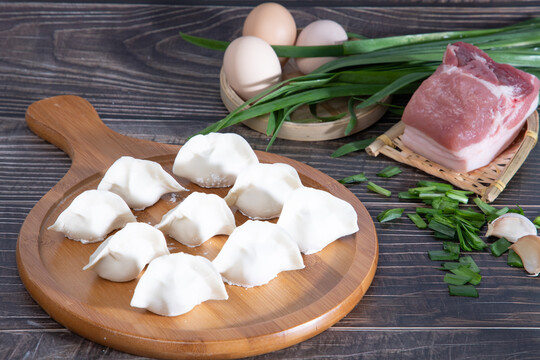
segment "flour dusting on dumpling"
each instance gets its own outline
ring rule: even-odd
[[[113,192],[121,196],[132,209],[141,210],[156,203],[162,195],[172,192],[183,191],[187,191],[174,178],[163,169],[159,163],[147,160],[138,159],[128,156],[123,156],[114,162],[105,174],[98,186],[98,190],[105,190]]]
[[[201,303],[208,300],[228,300],[228,295],[220,275],[209,260],[201,256],[197,256],[184,253],[176,253],[159,257],[151,262],[137,284],[131,302],[131,307],[144,308],[154,313],[165,316],[177,316],[188,312]]]
[[[173,174],[186,178],[202,187],[208,188],[227,187],[233,185],[238,175],[245,167],[258,162],[258,158],[246,140],[239,135],[232,133],[212,133],[205,135],[197,135],[190,139],[182,146],[177,155],[173,167]]]
[[[224,199],[214,194],[210,194],[195,192],[187,197],[177,206],[164,215],[161,221],[156,227],[182,244],[189,246],[198,246],[212,237],[219,234],[229,235],[233,231],[236,226],[234,216]]]
[[[292,166],[282,163],[265,164],[259,163],[248,167],[238,176],[237,180],[225,198],[225,200],[230,207],[235,206],[245,215],[253,219],[271,219],[279,216],[284,202],[293,191],[302,186],[301,181],[297,172]]]
[[[89,262],[82,270],[93,269],[99,276],[105,279],[116,282],[123,282],[135,279],[146,265],[155,258],[169,253],[164,235],[158,230],[152,226],[145,223],[129,223],[123,228],[105,240],[90,257]]]
[[[353,207],[347,202],[325,191],[307,187],[296,189],[285,202],[279,219],[277,224],[285,229],[297,243],[301,251],[306,254],[311,254],[319,251],[335,240],[358,231],[357,215]]]
[[[233,285],[248,287],[264,285],[274,278],[282,271],[304,269],[304,264],[299,250],[295,242],[285,230],[275,224],[269,222],[249,220],[235,229],[213,262],[225,281]]]
[[[83,244],[97,242],[103,240],[109,232],[115,229],[121,228],[129,222],[135,222],[136,220],[129,207],[121,197],[111,192],[100,190],[87,190],[76,197],[72,202],[58,217],[55,223],[47,229],[62,232],[68,238],[82,242]]]

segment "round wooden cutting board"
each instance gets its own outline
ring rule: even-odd
[[[83,99],[75,96],[59,96],[34,103],[28,109],[26,117],[29,127],[38,135],[69,153],[73,163],[66,176],[37,203],[24,222],[17,243],[17,264],[22,281],[33,298],[57,321],[73,331],[93,341],[132,354],[162,358],[238,358],[274,351],[305,340],[323,331],[344,317],[365,294],[374,276],[378,257],[378,245],[374,225],[367,210],[349,190],[328,176],[302,163],[270,153],[257,152],[260,161],[269,163],[280,162],[289,164],[296,168],[304,185],[325,190],[349,202],[357,211],[359,231],[334,242],[318,253],[304,256],[305,269],[283,272],[266,285],[248,289],[226,284],[229,300],[204,302],[186,314],[175,317],[163,317],[144,310],[130,307],[131,298],[138,280],[116,283],[102,279],[90,270],[81,270],[99,244],[84,244],[67,239],[61,234],[47,229],[78,194],[89,189],[95,189],[108,167],[120,156],[127,155],[160,163],[166,171],[172,174],[172,166],[179,147],[131,138],[115,133],[104,125],[91,105]],[[224,197],[229,189],[204,189],[176,176],[179,182],[191,191],[165,195],[157,204],[142,211],[135,211],[138,221],[156,224],[165,212],[177,205],[192,191],[212,192]],[[226,236],[216,236],[197,248],[188,248],[167,237],[170,252],[180,251],[205,256],[212,261],[226,240]],[[237,212],[235,216],[238,226],[248,219]]]

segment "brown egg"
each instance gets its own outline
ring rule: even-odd
[[[262,39],[271,45],[286,45],[290,46],[295,44],[297,32],[295,20],[289,11],[280,4],[271,2],[261,4],[254,8],[249,14],[244,22],[243,31],[243,36],[255,36]],[[286,62],[287,58],[280,58],[281,65]]]
[[[270,2],[261,4],[254,8],[249,14],[244,22],[243,31],[243,36],[255,36],[261,38],[271,45],[294,45],[296,38],[296,26],[294,18],[288,10],[280,4]]]
[[[278,57],[270,45],[260,38],[252,36],[243,36],[234,40],[227,48],[224,55],[223,68],[226,77],[231,87],[242,99],[247,100],[280,81],[282,72]]]
[[[341,25],[331,20],[317,20],[304,28],[298,36],[296,44],[298,46],[338,45],[349,39],[346,32]],[[305,74],[308,74],[324,64],[337,58],[333,57],[317,57],[315,58],[297,58],[296,63],[300,71]]]

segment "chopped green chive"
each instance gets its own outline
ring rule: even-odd
[[[380,213],[377,217],[377,220],[382,223],[385,222],[399,218],[403,214],[404,210],[404,208],[395,208],[393,209],[389,209]]]
[[[412,199],[419,199],[419,196],[416,194],[412,194],[407,191],[408,192],[399,192],[398,194],[398,198],[401,199],[411,200]]]
[[[477,197],[472,200],[475,202],[475,203],[485,215],[490,215],[496,212],[498,210],[497,209],[486,203],[479,198]]]
[[[421,216],[416,213],[408,213],[407,215],[412,222],[420,229],[425,229],[427,228],[427,224],[421,217]]]
[[[364,173],[360,173],[350,176],[349,176],[339,180],[338,181],[343,184],[351,184],[368,181],[368,180]]]
[[[471,285],[448,285],[449,293],[452,296],[476,297],[479,297],[478,292],[475,286]]]
[[[521,259],[517,253],[514,250],[510,249],[508,251],[508,255],[507,264],[511,266],[516,267],[522,268],[524,267]]]
[[[458,275],[451,273],[446,273],[444,277],[443,281],[449,284],[456,285],[463,285],[467,283],[473,279],[469,276]]]
[[[449,191],[453,189],[453,186],[449,184],[436,182],[428,181],[419,181],[417,184],[418,187],[435,187],[436,190],[440,192],[444,192]]]
[[[428,252],[428,255],[431,260],[436,261],[445,261],[458,260],[459,256],[459,253],[453,253],[449,251],[443,250],[433,250]]]
[[[333,153],[331,155],[332,158],[336,158],[347,154],[353,152],[363,150],[369,146],[375,139],[376,138],[368,138],[370,139],[366,139],[348,143],[344,145],[339,148]]]
[[[462,266],[455,269],[449,270],[456,275],[464,277],[469,277],[472,279],[468,281],[474,285],[478,285],[483,277],[478,273],[473,271],[469,268],[470,267]]]
[[[370,181],[368,181],[368,183],[367,188],[372,191],[381,195],[383,195],[387,197],[390,197],[392,192]]]
[[[436,190],[436,187],[434,186],[427,186],[425,187],[419,187],[408,189],[408,192],[412,194],[428,193]]]
[[[382,177],[388,178],[396,175],[401,173],[402,172],[400,168],[396,166],[389,166],[387,167],[375,175]]]
[[[478,267],[476,263],[470,255],[466,255],[459,258],[459,263],[469,268],[473,271],[477,273],[481,272],[480,271],[480,268]]]
[[[540,228],[540,216],[537,216],[534,220],[533,222],[537,228]]]
[[[467,204],[469,199],[468,196],[472,194],[472,192],[470,191],[450,190],[445,193],[447,197],[459,201],[460,203]]]
[[[507,251],[512,244],[512,243],[507,240],[506,238],[502,237],[491,245],[491,251],[494,256],[498,257],[500,256]]]

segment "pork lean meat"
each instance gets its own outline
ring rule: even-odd
[[[424,81],[414,94],[404,111],[402,119],[406,126],[401,140],[406,147],[432,161],[458,172],[468,172],[488,164],[512,142],[519,132],[528,117],[538,106],[540,81],[534,76],[508,65],[496,63],[485,53],[473,45],[461,42],[457,42],[447,47],[442,63],[432,75]]]

